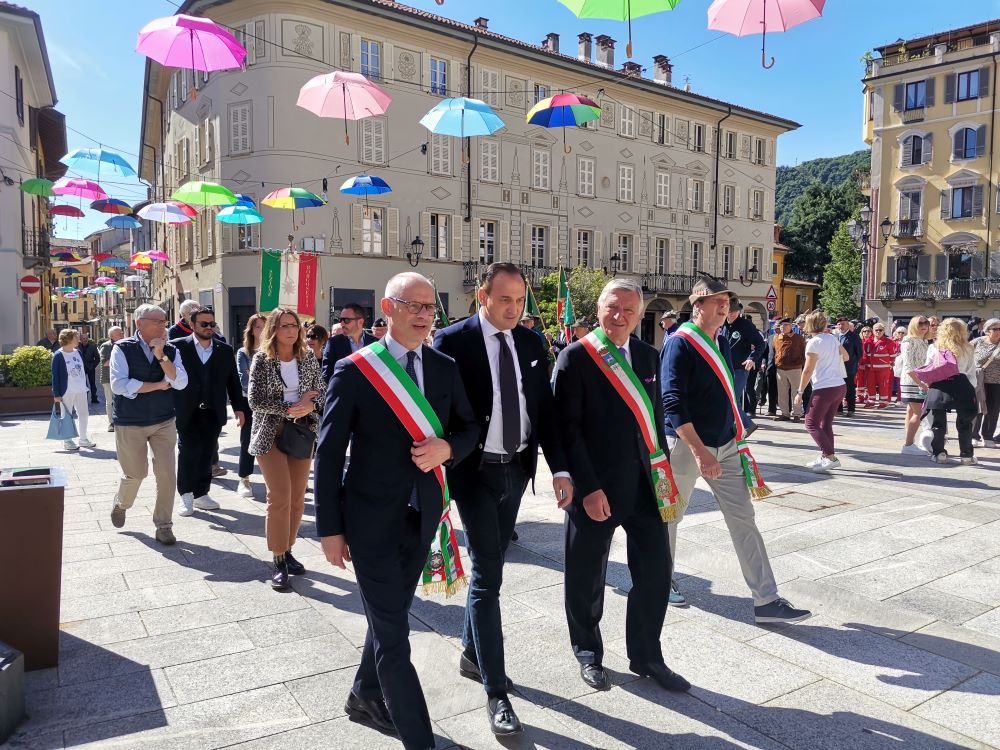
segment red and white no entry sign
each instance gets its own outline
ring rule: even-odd
[[[41,289],[42,283],[39,277],[32,275],[27,275],[20,278],[19,286],[22,291],[28,294],[33,294],[38,293]]]

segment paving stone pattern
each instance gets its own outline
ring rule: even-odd
[[[763,419],[753,449],[775,494],[755,506],[782,594],[816,616],[798,625],[758,627],[721,512],[701,483],[680,530],[675,573],[692,606],[670,609],[661,637],[666,661],[695,685],[688,695],[669,694],[628,672],[624,638],[625,597],[630,585],[624,538],[616,535],[609,563],[603,630],[614,687],[607,693],[593,692],[581,681],[570,649],[563,609],[563,523],[542,461],[536,496],[526,496],[506,567],[502,603],[508,671],[516,686],[512,699],[527,731],[504,747],[561,750],[631,748],[844,750],[1000,748],[1000,449],[980,449],[978,467],[942,466],[901,454],[901,409],[840,420],[836,427],[843,468],[828,476],[801,468],[816,452],[802,426]],[[67,474],[60,667],[27,674],[27,718],[7,748],[117,748],[378,749],[399,747],[399,742],[351,721],[342,711],[364,639],[365,623],[353,575],[326,565],[313,533],[311,494],[296,554],[310,571],[285,594],[268,586],[263,528],[264,488],[258,472],[253,500],[235,495],[238,432],[232,423],[221,441],[222,461],[231,474],[212,483],[221,510],[174,518],[178,545],[165,549],[152,540],[153,476],[146,481],[123,529],[113,529],[109,514],[118,474],[113,438],[97,408],[92,423],[99,448],[72,455],[44,437],[46,421],[37,417],[3,421],[0,465],[60,465]],[[464,599],[417,596],[411,614],[413,658],[430,707],[438,748],[494,748],[499,744],[488,730],[482,687],[457,675]]]

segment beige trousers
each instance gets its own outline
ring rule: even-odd
[[[778,392],[778,405],[781,415],[787,417],[792,416],[792,405],[794,400],[794,396],[798,389],[802,372],[802,368],[791,370],[776,369]],[[795,416],[799,416],[798,411]]]
[[[116,504],[127,510],[132,507],[143,480],[148,474],[148,451],[152,452],[153,471],[156,483],[156,500],[153,515],[153,521],[156,528],[171,528],[176,482],[176,450],[177,438],[175,419],[148,426],[130,426],[116,425],[115,436],[118,461],[123,472],[115,499]]]

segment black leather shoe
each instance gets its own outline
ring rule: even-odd
[[[274,590],[284,590],[288,588],[288,572],[287,562],[275,560],[273,564],[273,572],[271,578],[271,585]]]
[[[480,683],[483,683],[481,672],[477,663],[464,652],[463,652],[460,658],[459,671],[461,675]],[[506,691],[512,691],[514,687],[512,680],[508,677],[506,681]]]
[[[288,575],[303,575],[306,571],[304,565],[295,558],[294,558],[290,549],[285,553],[284,558],[287,569]]]
[[[380,698],[368,700],[358,697],[352,690],[349,695],[344,708],[348,716],[352,719],[366,724],[391,735],[399,736],[390,716],[384,700]]]
[[[580,671],[583,681],[589,686],[595,689],[602,690],[609,690],[611,686],[611,682],[609,676],[601,664],[582,664]]]
[[[487,712],[490,719],[490,724],[493,734],[499,736],[507,736],[519,734],[524,730],[515,713],[507,695],[488,698]]]
[[[686,679],[671,670],[663,663],[642,665],[634,663],[630,663],[629,667],[631,671],[643,677],[648,677],[656,681],[660,686],[669,691],[678,692],[685,692],[689,690],[691,685]]]

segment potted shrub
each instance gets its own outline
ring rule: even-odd
[[[36,346],[21,346],[10,355],[2,355],[0,362],[0,414],[22,414],[49,413],[53,402],[51,388],[51,365],[52,353],[44,347]]]

